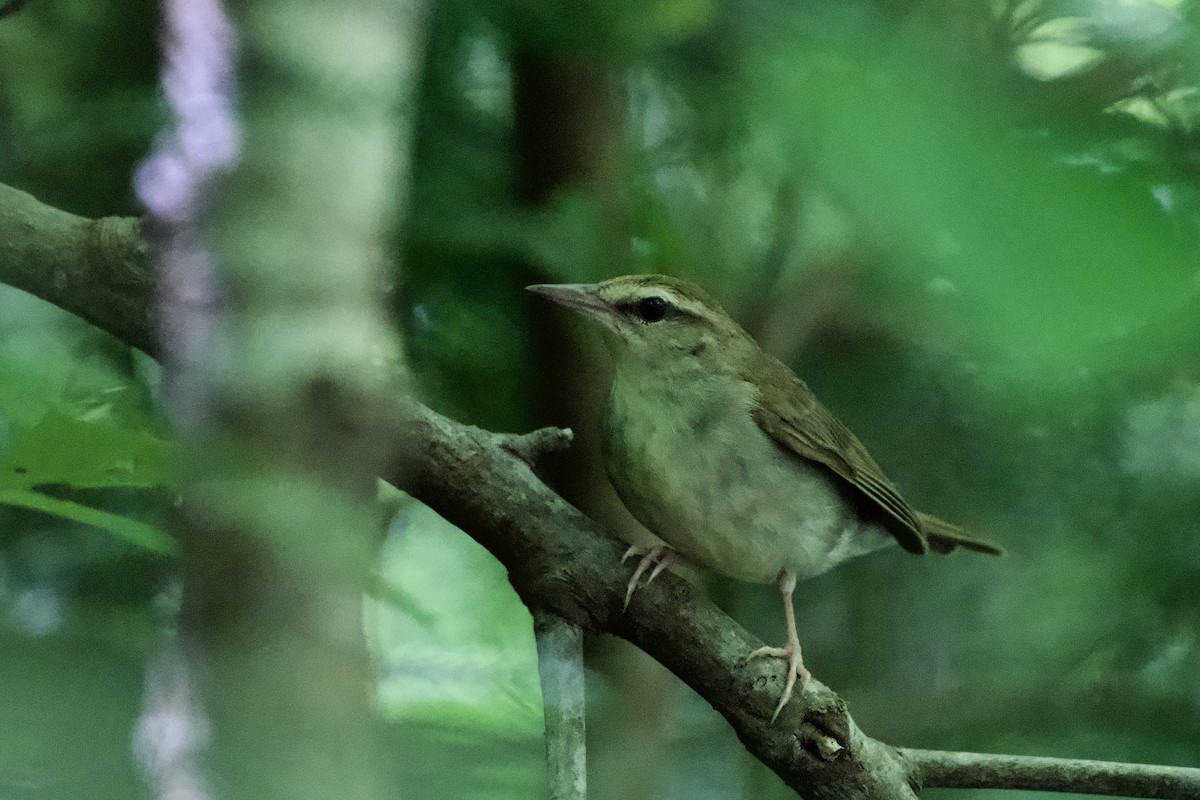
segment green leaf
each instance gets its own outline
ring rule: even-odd
[[[84,421],[52,409],[33,427],[18,432],[11,447],[0,458],[0,503],[31,509],[100,528],[134,545],[157,553],[172,554],[176,549],[175,543],[164,533],[151,525],[69,500],[52,497],[36,489],[40,486],[65,485],[80,489],[125,488],[152,488],[171,484],[172,476],[169,443],[145,431],[122,425],[107,417],[97,421]]]
[[[107,419],[93,422],[73,418],[57,410],[51,410],[33,427],[18,433],[12,446],[0,460],[0,489],[27,489],[46,484],[65,484],[79,488],[147,488],[169,485],[173,482],[169,443],[147,432],[121,425]]]
[[[1035,120],[999,85],[985,85],[980,75],[941,61],[916,46],[886,53],[846,50],[806,55],[781,74],[780,95],[790,98],[798,121],[792,140],[843,205],[851,211],[877,249],[912,271],[919,282],[936,281],[961,315],[963,326],[1015,360],[1050,372],[1101,358],[1114,339],[1165,317],[1194,293],[1196,240],[1192,231],[1171,215],[1170,188],[1143,179],[1136,171],[1101,163],[1078,148],[1065,123]]]
[[[100,528],[138,547],[166,555],[177,553],[176,543],[163,532],[151,525],[112,513],[88,507],[72,501],[53,498],[36,491],[19,489],[0,489],[0,503],[31,509]]]

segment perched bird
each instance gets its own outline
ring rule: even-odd
[[[795,624],[792,594],[797,581],[816,576],[847,560],[897,542],[910,553],[948,552],[959,546],[996,555],[1001,549],[947,522],[909,507],[855,435],[832,415],[789,368],[767,353],[698,286],[662,275],[630,275],[595,284],[534,285],[526,288],[598,321],[616,366],[601,437],[608,477],[632,515],[667,544],[646,549],[632,548],[625,554],[642,556],[627,588],[626,605],[648,569],[647,584],[679,555],[736,579],[764,583],[776,582],[783,596],[787,627],[786,646],[759,648],[750,657],[776,656],[787,661],[786,685],[771,721],[786,706],[796,684],[808,681]]]

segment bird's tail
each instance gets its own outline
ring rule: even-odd
[[[983,553],[994,555],[1002,555],[1003,551],[1000,547],[986,540],[977,537],[957,526],[932,515],[916,512],[923,532],[929,541],[931,549],[939,553],[949,553],[957,547],[961,547]]]

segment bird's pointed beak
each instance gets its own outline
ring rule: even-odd
[[[605,322],[611,317],[612,309],[611,305],[600,297],[598,284],[539,284],[524,287],[529,291],[547,298],[558,304],[577,310],[588,316]]]

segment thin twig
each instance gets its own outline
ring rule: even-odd
[[[923,788],[982,788],[1081,793],[1110,796],[1167,800],[1194,800],[1200,797],[1200,769],[1055,758],[938,751],[898,748],[899,753],[909,762],[912,776]]]

